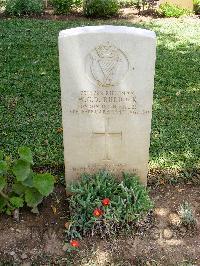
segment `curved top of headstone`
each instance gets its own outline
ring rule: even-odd
[[[62,30],[59,34],[59,38],[66,37],[70,36],[83,34],[98,33],[110,33],[131,34],[145,37],[154,38],[152,39],[156,38],[156,36],[155,32],[148,30],[139,28],[123,26],[103,25],[99,26],[89,26],[72,28],[64,30]]]

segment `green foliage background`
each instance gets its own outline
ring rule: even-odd
[[[19,146],[23,145],[30,146],[35,156],[36,165],[49,165],[53,166],[63,164],[63,154],[62,133],[57,129],[61,127],[61,112],[57,37],[59,31],[71,27],[108,24],[134,26],[154,30],[157,35],[157,54],[153,112],[150,154],[150,168],[158,167],[162,169],[171,168],[188,170],[199,166],[200,145],[199,140],[199,115],[200,81],[199,77],[200,39],[200,20],[189,19],[157,19],[150,22],[134,24],[125,20],[119,21],[111,20],[103,21],[99,20],[93,21],[89,20],[65,21],[49,21],[22,19],[5,19],[0,21],[0,76],[1,80],[0,87],[0,147],[4,149],[7,154],[16,154]]]
[[[196,15],[199,15],[200,13],[200,0],[193,0],[193,8]]]
[[[67,14],[74,8],[80,7],[82,4],[82,0],[50,0],[50,2],[54,9],[54,12],[57,14]]]
[[[44,4],[43,0],[4,0],[5,6],[5,10],[7,14],[16,16],[25,15],[30,14],[28,15],[35,14],[41,14],[44,8]]]
[[[84,14],[89,17],[111,17],[117,14],[119,10],[119,5],[118,0],[85,0],[83,6]]]
[[[176,5],[172,4],[166,2],[166,3],[161,4],[159,7],[158,11],[162,16],[167,17],[172,17],[179,18],[179,17],[184,15],[188,15],[192,12],[191,11],[180,7]]]

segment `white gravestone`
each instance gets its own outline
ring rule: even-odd
[[[62,111],[64,142],[65,173],[67,182],[75,180],[84,172],[93,173],[101,169],[105,169],[120,176],[122,172],[131,172],[137,174],[145,185],[147,177],[150,139],[154,77],[154,72],[156,52],[156,40],[155,33],[147,30],[132,27],[114,26],[92,26],[90,27],[84,27],[68,29],[60,32],[59,37],[59,51],[61,86]]]

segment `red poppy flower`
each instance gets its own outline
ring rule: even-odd
[[[102,204],[105,206],[108,206],[110,203],[110,199],[109,198],[105,198],[102,200]]]
[[[71,246],[77,248],[81,245],[80,244],[79,241],[75,240],[71,240],[70,243]]]
[[[93,215],[96,217],[98,217],[102,215],[103,213],[103,211],[101,209],[97,208],[93,211]]]

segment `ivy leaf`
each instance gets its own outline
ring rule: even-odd
[[[28,177],[30,173],[30,163],[27,162],[20,159],[21,160],[18,160],[15,164],[13,168],[13,173],[15,174],[17,181],[24,181],[27,177],[28,179]]]
[[[5,187],[7,184],[6,179],[4,177],[0,176],[0,191],[2,191]]]
[[[9,200],[13,207],[18,209],[19,208],[23,207],[24,203],[24,200],[23,199],[19,197],[14,196],[9,199],[11,200]]]
[[[8,168],[7,163],[6,162],[1,160],[0,163],[0,175],[4,174],[7,170]]]
[[[25,195],[25,200],[27,204],[27,206],[34,208],[38,206],[37,205],[41,203],[43,199],[43,197],[37,190],[33,188],[30,188],[26,190]]]
[[[20,156],[20,159],[27,162],[31,164],[33,164],[33,160],[32,153],[30,149],[30,148],[23,146],[19,148],[18,152]]]
[[[43,174],[38,174],[33,177],[33,184],[36,189],[44,196],[48,196],[49,194],[53,192],[54,184],[54,178],[51,174],[47,173]]]
[[[13,191],[14,192],[18,195],[22,195],[25,194],[26,188],[22,183],[18,182],[17,182],[15,183],[14,183],[12,187]]]

